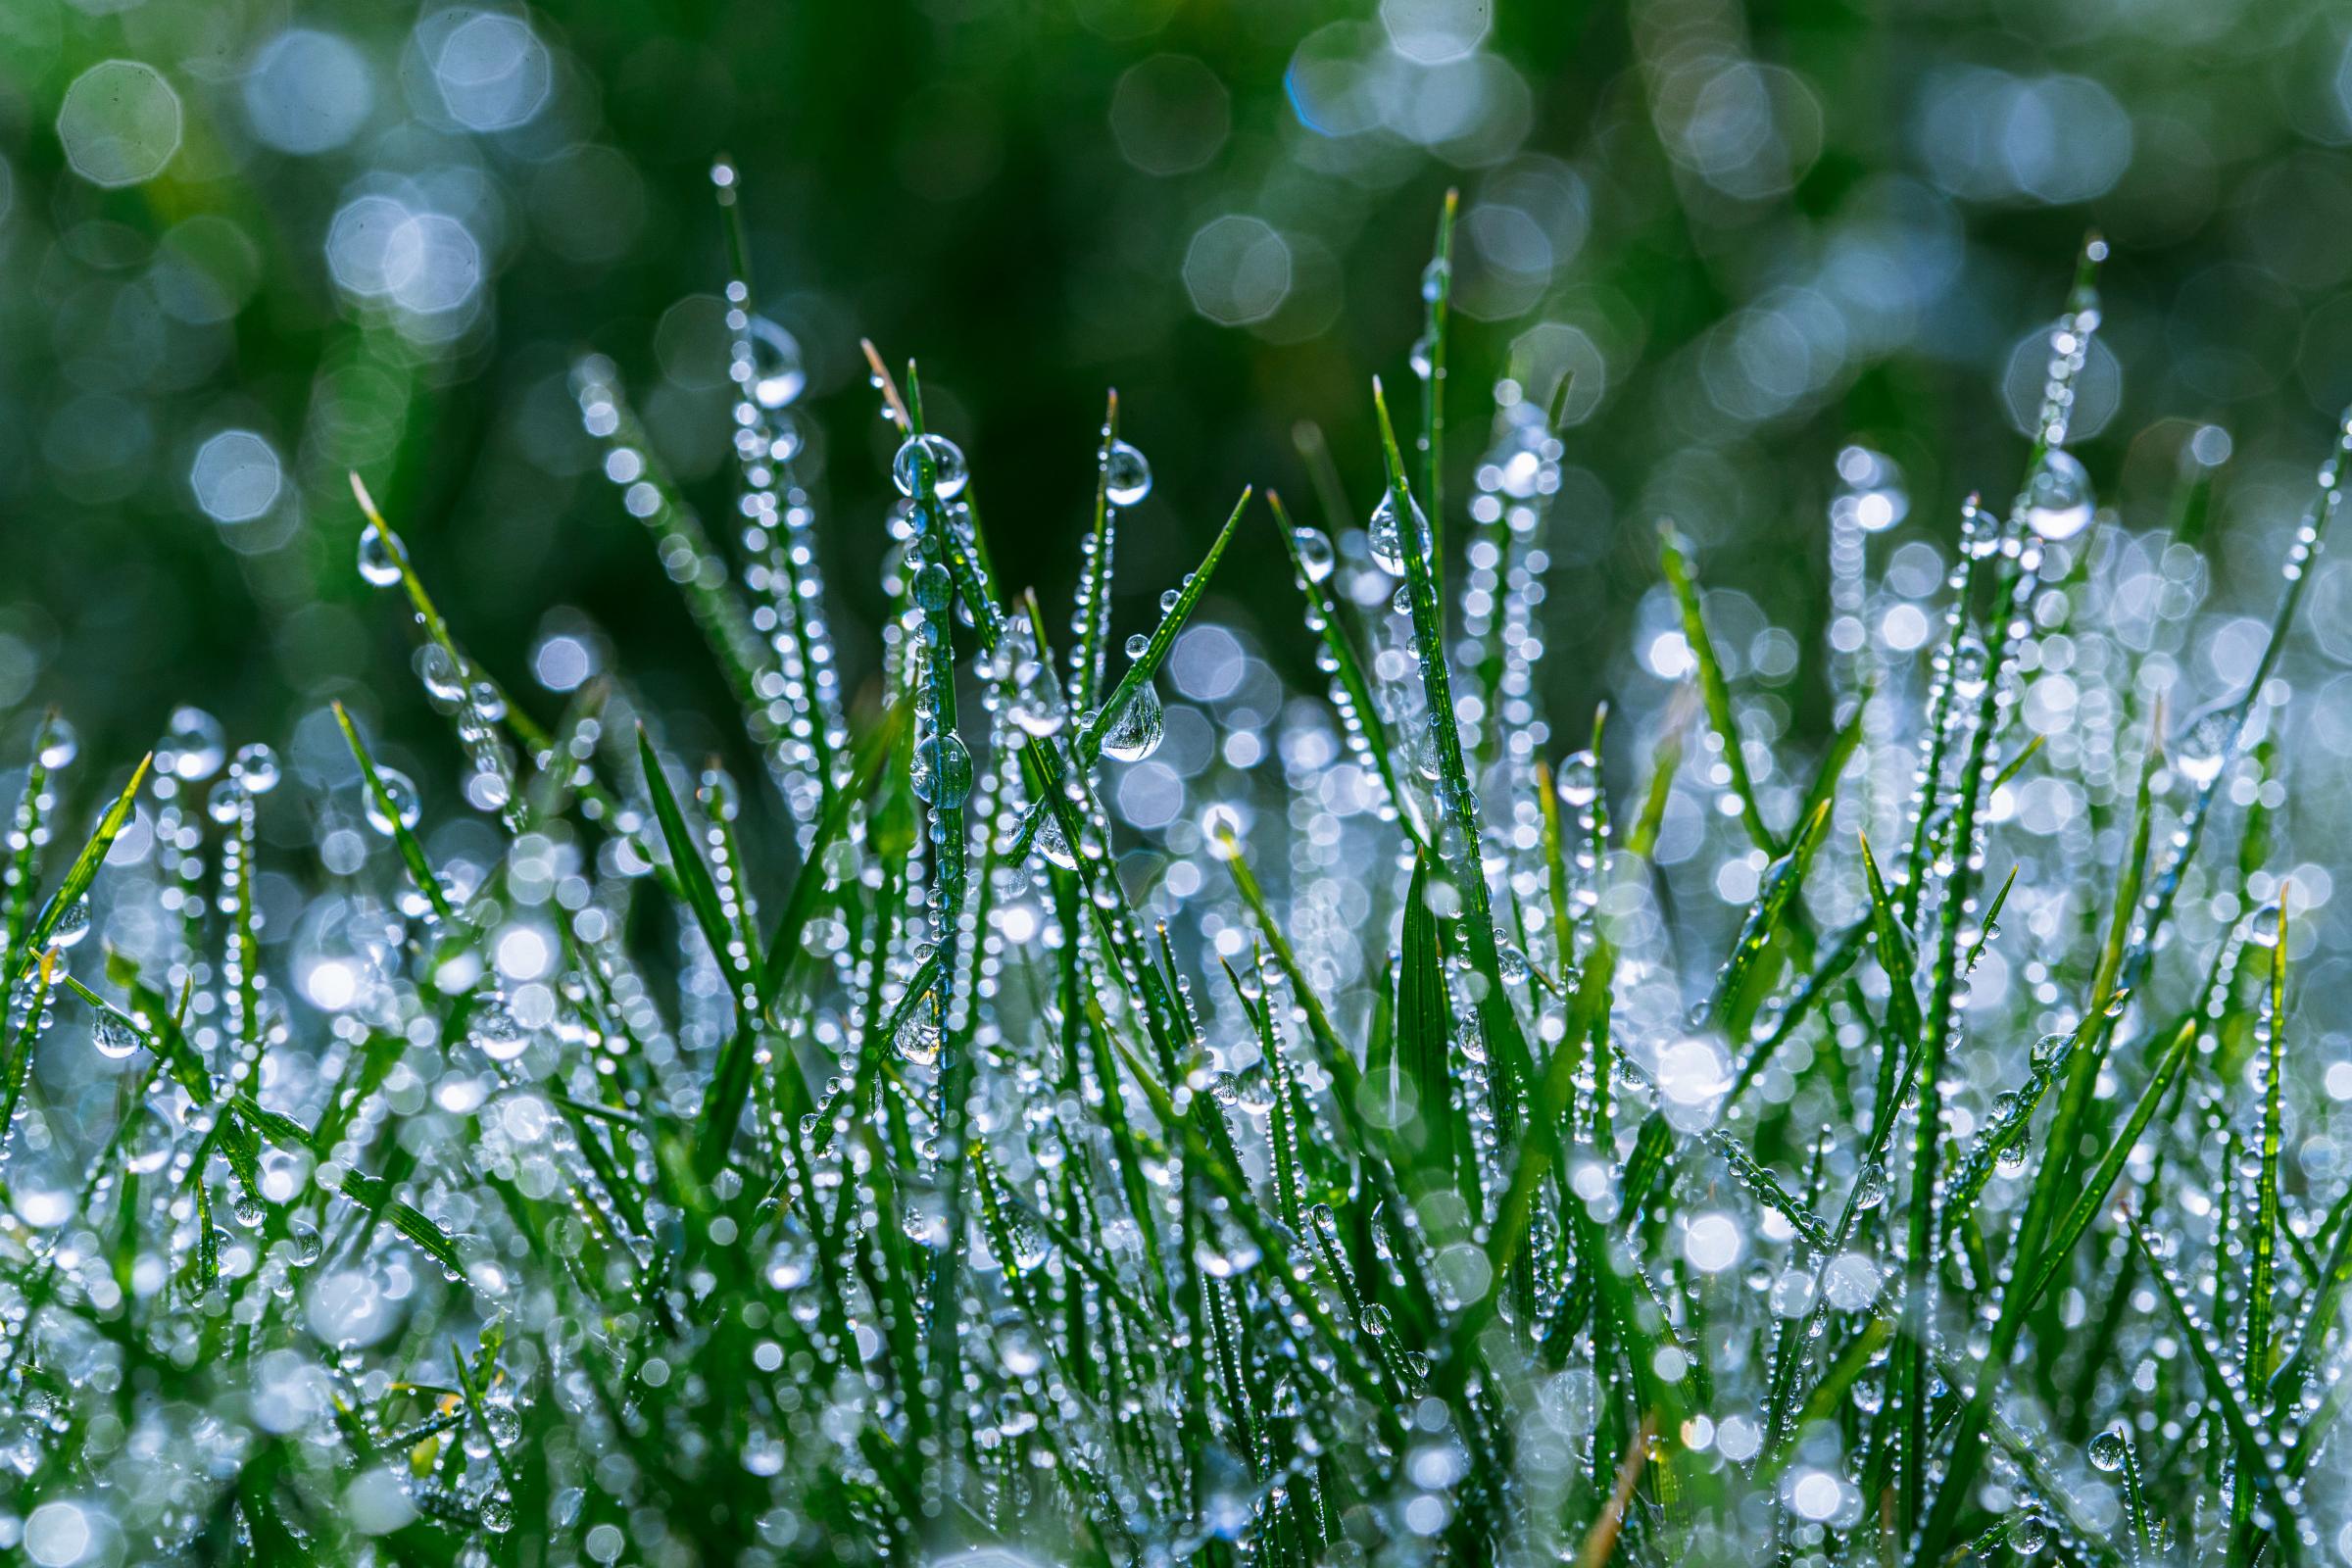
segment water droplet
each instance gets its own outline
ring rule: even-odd
[[[748,388],[755,402],[767,411],[781,409],[798,399],[807,383],[800,346],[791,332],[765,317],[751,317],[746,333],[750,356],[749,365],[738,369],[738,379],[748,378]]]
[[[1438,257],[1431,260],[1424,269],[1420,282],[1421,296],[1425,302],[1434,303],[1446,292],[1450,275],[1449,264],[1444,257]]]
[[[1165,732],[1163,709],[1152,682],[1147,681],[1138,687],[1102,738],[1102,751],[1119,760],[1133,762],[1147,760],[1159,748]]]
[[[374,522],[370,521],[360,532],[358,543],[358,570],[367,583],[379,587],[387,587],[400,583],[402,576],[400,566],[387,540]]]
[[[1830,509],[1833,518],[1872,533],[1887,529],[1907,516],[1909,502],[1901,470],[1890,457],[1857,445],[1844,448],[1838,456],[1837,466],[1840,488]]]
[[[516,1017],[503,996],[492,992],[478,1001],[468,1021],[467,1040],[495,1062],[509,1062],[521,1055],[530,1043],[529,1033]]]
[[[220,721],[207,711],[188,705],[173,710],[157,753],[156,766],[186,782],[206,780],[220,769],[225,758],[225,733]]]
[[[231,776],[253,795],[267,794],[276,786],[280,777],[279,763],[273,751],[267,745],[255,743],[241,748],[235,755],[231,764]]]
[[[1037,850],[1052,863],[1064,870],[1076,870],[1078,862],[1057,817],[1050,813],[1044,817],[1034,842]]]
[[[916,798],[946,810],[961,807],[969,797],[973,780],[972,762],[968,750],[958,737],[952,733],[929,737],[917,748],[910,769],[910,783]]]
[[[1375,564],[1392,576],[1403,576],[1406,567],[1405,553],[1407,546],[1398,523],[1394,488],[1384,493],[1368,524],[1368,538],[1370,553]],[[1416,546],[1425,552],[1430,540],[1429,522],[1418,503],[1409,498]]]
[[[69,949],[80,943],[87,936],[91,923],[91,910],[88,895],[83,895],[62,912],[51,932],[50,940],[56,948]]]
[[[1598,787],[1596,759],[1591,751],[1584,749],[1562,760],[1556,778],[1555,787],[1562,804],[1579,810],[1592,805],[1597,797]]]
[[[414,781],[398,769],[377,765],[376,773],[382,794],[398,816],[398,827],[414,829],[420,817],[420,803]],[[395,834],[395,818],[386,812],[384,800],[379,800],[376,790],[368,787],[364,792],[364,807],[368,823],[380,834],[389,837]]]
[[[2082,464],[2069,453],[2055,448],[2046,452],[2027,485],[2024,498],[2026,522],[2042,540],[2054,542],[2070,539],[2082,531],[2092,518],[2095,503],[2089,478]]]
[[[1857,1181],[1854,1196],[1854,1205],[1859,1212],[1876,1208],[1886,1200],[1889,1184],[1886,1170],[1883,1163],[1874,1161],[1864,1167]]]
[[[135,1053],[141,1043],[138,1031],[124,1018],[115,1012],[101,1012],[91,1033],[94,1047],[102,1056],[118,1060],[126,1058]]]
[[[317,1226],[305,1219],[295,1219],[288,1226],[288,1239],[293,1248],[293,1260],[296,1265],[306,1267],[316,1264],[322,1254],[322,1240]]]
[[[1335,553],[1327,537],[1319,529],[1301,525],[1293,530],[1299,563],[1308,581],[1314,583],[1324,582],[1331,576],[1336,564]]]
[[[1124,440],[1113,440],[1103,463],[1104,497],[1114,506],[1128,508],[1138,505],[1149,495],[1153,480],[1149,463],[1139,449]]]
[[[902,495],[912,499],[916,492],[918,463],[927,457],[930,466],[933,492],[941,501],[953,499],[965,489],[969,477],[964,455],[957,445],[944,436],[927,434],[917,437],[910,437],[901,446],[893,464],[893,480]]]
[[[2111,1429],[2101,1432],[2092,1438],[2088,1446],[2088,1456],[2092,1465],[2101,1472],[2112,1474],[2122,1469],[2126,1460],[2128,1447],[2127,1441],[2120,1432]]]
[[[2232,700],[2201,710],[2185,722],[2171,746],[2172,766],[2194,788],[2201,789],[2214,782],[2237,747],[2245,715],[2242,706]]]
[[[944,613],[950,607],[954,592],[953,574],[946,565],[938,562],[930,562],[916,572],[911,594],[916,605],[928,614]]]
[[[911,1064],[924,1067],[934,1066],[939,1059],[942,1034],[936,1004],[928,999],[910,1009],[894,1035],[894,1046],[901,1057]]]
[[[43,768],[54,771],[72,764],[78,753],[78,737],[73,726],[62,717],[52,716],[43,727],[38,741],[37,760]]]

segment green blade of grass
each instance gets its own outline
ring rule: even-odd
[[[1680,610],[1683,632],[1694,660],[1696,676],[1709,723],[1717,736],[1741,823],[1752,843],[1769,857],[1779,857],[1784,847],[1763,820],[1744,757],[1742,741],[1734,716],[1728,683],[1705,623],[1698,591],[1682,543],[1671,525],[1660,525],[1660,561]]]
[[[392,797],[345,707],[338,701],[331,706],[338,724],[361,769],[365,785],[382,819],[390,824],[395,845],[414,885],[427,897],[437,914],[446,922],[459,918],[415,831],[406,822],[400,803]]]
[[[48,947],[61,922],[88,892],[98,870],[129,817],[154,757],[150,754],[137,764],[127,784],[105,812],[59,886],[34,919],[14,958],[6,989],[14,989]]]

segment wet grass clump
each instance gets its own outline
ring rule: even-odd
[[[1362,527],[1325,470],[1319,522],[1245,492],[1148,628],[1113,628],[1117,532],[1152,469],[1106,415],[1076,606],[1054,617],[993,571],[979,475],[924,418],[918,376],[873,360],[876,404],[898,429],[877,678],[846,689],[797,449],[798,352],[732,282],[740,515],[715,538],[663,475],[609,362],[577,367],[580,415],[738,702],[757,777],[678,756],[623,667],[589,675],[585,633],[525,692],[475,661],[355,475],[357,569],[414,621],[421,700],[448,716],[464,798],[455,831],[339,708],[340,764],[301,776],[190,708],[146,763],[81,758],[64,719],[44,721],[22,782],[1,894],[8,1218],[0,1235],[0,1547],[27,1562],[472,1563],[2286,1563],[2330,1561],[2352,1511],[2339,1438],[2352,1219],[2338,1148],[2352,1070],[2294,1024],[2296,935],[2326,898],[2282,876],[2287,647],[2352,434],[2313,435],[2319,477],[2247,678],[2200,693],[2186,674],[2209,586],[2188,535],[2213,480],[2195,466],[2167,530],[2128,531],[2067,446],[2074,386],[2098,322],[2093,243],[2051,341],[2041,416],[2012,499],[1962,508],[1937,585],[1907,592],[1870,572],[1871,537],[1913,506],[1887,459],[1851,447],[1829,521],[1832,616],[1807,675],[1831,694],[1835,734],[1802,744],[1716,648],[1702,557],[1669,525],[1657,553],[1675,617],[1643,653],[1676,695],[1553,728],[1542,705],[1547,535],[1567,451],[1546,387],[1497,386],[1467,496],[1440,492],[1468,399],[1446,397],[1451,208],[1429,271],[1409,409],[1370,389],[1385,465]],[[1212,743],[1176,773],[1160,685],[1240,529],[1278,530],[1327,691],[1192,712]],[[1124,782],[1155,764],[1191,805],[1137,828]],[[310,822],[301,863],[269,865],[256,821],[280,811]]]

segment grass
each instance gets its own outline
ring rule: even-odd
[[[549,718],[474,662],[356,474],[368,578],[402,592],[478,828],[453,837],[339,708],[347,762],[284,791],[267,750],[188,747],[111,772],[45,723],[24,779],[0,900],[6,975],[0,1544],[35,1562],[715,1563],[2296,1563],[2340,1556],[2345,1293],[2352,1280],[2352,1199],[2316,1148],[2343,1120],[2291,1008],[2303,908],[2274,871],[2286,741],[2271,680],[2339,493],[2349,424],[2328,454],[2253,681],[2196,710],[2113,624],[2124,524],[2060,514],[2071,388],[2098,320],[2093,241],[2052,341],[2048,400],[2014,506],[1968,512],[1927,649],[1871,638],[1820,747],[1767,744],[1712,626],[1701,553],[1668,525],[1657,563],[1680,621],[1675,696],[1644,689],[1563,755],[1541,709],[1542,581],[1563,443],[1555,390],[1500,386],[1468,499],[1446,508],[1451,202],[1425,281],[1413,462],[1376,382],[1389,574],[1350,515],[1308,524],[1246,492],[1110,681],[1117,504],[1146,483],[1109,401],[1070,646],[993,571],[977,476],[924,420],[920,376],[868,352],[900,449],[877,678],[844,690],[808,500],[774,421],[798,384],[764,362],[728,170],[742,530],[714,539],[659,467],[610,363],[579,367],[582,416],[740,703],[757,779],[681,758],[621,669],[580,685]],[[1196,773],[1193,816],[1139,834],[1113,788],[1166,744],[1161,692],[1236,537],[1278,532],[1329,700],[1297,700]],[[2104,716],[2058,734],[2022,713],[2061,636]],[[50,867],[75,791],[111,801],[63,872]],[[309,812],[315,853],[283,864],[260,818]],[[1300,429],[1326,512],[1346,504],[1319,431]],[[2217,506],[2201,469],[2172,511],[2202,534]],[[2069,819],[2027,824],[2025,789]]]

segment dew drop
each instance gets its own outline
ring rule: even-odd
[[[1149,462],[1140,450],[1124,440],[1114,440],[1107,451],[1103,466],[1104,495],[1111,505],[1123,508],[1131,508],[1141,503],[1152,490],[1152,477]]]
[[[360,532],[358,543],[358,570],[367,583],[379,587],[388,587],[400,583],[402,575],[398,562],[382,530],[371,520]]]
[[[1102,750],[1121,761],[1134,762],[1148,759],[1159,748],[1165,733],[1163,709],[1152,682],[1147,681],[1139,686],[1102,738]]]
[[[916,494],[918,463],[928,456],[934,493],[939,500],[950,500],[961,494],[968,483],[969,474],[963,452],[955,442],[935,433],[907,438],[901,446],[893,463],[893,480],[902,495],[910,498]]]
[[[378,765],[375,771],[383,799],[379,800],[377,790],[370,788],[364,792],[364,805],[367,818],[375,831],[387,837],[393,836],[396,830],[395,817],[386,811],[386,802],[397,814],[397,827],[414,829],[420,817],[420,802],[414,782],[404,773],[394,768]]]
[[[2095,501],[2089,478],[2082,464],[2070,454],[2055,447],[2045,454],[2027,485],[2024,498],[2026,522],[2043,541],[2056,542],[2070,539],[2081,533],[2092,518]]]

